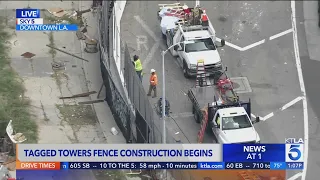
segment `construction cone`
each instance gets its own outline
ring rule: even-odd
[[[207,15],[205,11],[206,10],[201,10],[203,11],[201,15],[201,18],[202,26],[209,26],[208,16]]]

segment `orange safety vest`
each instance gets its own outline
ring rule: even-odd
[[[153,75],[151,75],[150,78],[150,83],[151,85],[156,86],[158,83],[157,75],[155,74]]]

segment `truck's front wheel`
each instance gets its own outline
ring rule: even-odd
[[[190,78],[190,76],[188,72],[188,68],[185,62],[183,66],[183,71],[184,75],[186,78]]]

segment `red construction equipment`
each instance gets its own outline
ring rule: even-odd
[[[186,4],[182,5],[181,3],[173,3],[171,4],[158,4],[160,11],[158,11],[158,13],[162,11],[163,8],[165,8],[165,13],[164,11],[163,15],[168,16],[172,16],[177,17],[180,19],[179,23],[184,23],[188,22],[190,26],[191,25],[201,25],[201,22],[203,22],[205,27],[209,25],[209,21],[208,16],[204,13],[202,8],[198,6],[189,8]],[[203,20],[201,19],[202,17],[203,19]]]
[[[238,101],[239,99],[239,98],[235,92],[234,89],[233,83],[229,77],[227,75],[225,71],[220,77],[216,83],[216,86],[218,90],[220,99],[221,99],[222,103],[226,104],[230,103],[234,103]]]
[[[213,93],[216,92],[215,96],[219,98],[220,99],[215,99],[221,102],[220,103],[225,105],[229,104],[233,104],[237,103],[239,99],[234,90],[232,81],[228,77],[225,71],[222,74],[215,83],[216,84],[212,87],[216,90],[211,92]],[[206,131],[208,124],[208,110],[207,108],[203,108],[202,110],[201,108],[202,118],[200,122],[202,124],[198,133],[198,143],[202,143],[204,138],[204,135]],[[198,72],[197,74],[197,78],[196,82],[199,88],[200,87],[208,86],[207,83],[204,84],[204,86],[199,86],[199,82],[198,77],[203,78],[202,76],[198,76]],[[200,60],[197,65],[197,72],[198,70],[198,65],[200,68],[202,64],[200,65],[199,63],[203,63],[204,62]],[[206,83],[206,76],[204,76],[205,81]],[[203,73],[201,70],[199,74]]]

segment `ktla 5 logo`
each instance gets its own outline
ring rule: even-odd
[[[303,151],[304,149],[303,144],[286,144],[286,162],[303,162],[304,156]]]

